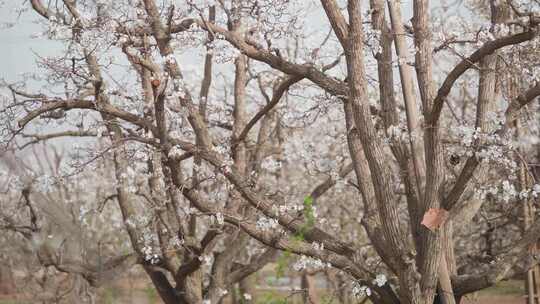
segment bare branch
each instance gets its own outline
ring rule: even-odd
[[[301,80],[304,77],[298,76],[289,76],[281,82],[278,86],[274,91],[272,98],[269,103],[263,107],[260,111],[255,114],[247,124],[240,134],[235,140],[236,142],[240,142],[244,140],[253,126],[265,115],[269,112],[278,104],[282,97],[290,87],[295,83]]]
[[[440,116],[441,111],[444,104],[444,100],[446,99],[455,83],[460,76],[486,56],[490,55],[497,50],[506,46],[518,44],[527,41],[532,40],[537,34],[535,30],[531,29],[531,30],[524,32],[499,38],[495,40],[488,41],[480,48],[453,68],[451,72],[447,76],[437,93],[434,100],[432,112],[426,118],[426,122],[430,125],[435,125]]]

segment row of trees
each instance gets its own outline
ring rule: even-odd
[[[247,301],[255,298],[250,278],[270,261],[302,272],[306,302],[318,302],[312,279],[313,270],[325,270],[333,279],[336,297],[345,304],[352,295],[379,303],[459,303],[463,296],[525,272],[540,261],[534,250],[540,228],[533,213],[538,194],[538,112],[539,78],[538,1],[476,0],[439,5],[425,0],[412,0],[412,20],[407,23],[401,2],[392,0],[304,1],[235,0],[227,1],[88,0],[32,1],[27,4],[44,29],[40,39],[59,41],[64,51],[53,57],[37,57],[39,71],[21,81],[5,80],[1,114],[4,167],[0,227],[10,232],[2,235],[2,254],[14,265],[24,258],[34,289],[46,288],[47,277],[61,287],[42,301],[57,301],[68,296],[91,299],[91,291],[140,264],[164,303],[218,303],[238,285]],[[24,255],[14,255],[15,248],[23,248]],[[38,90],[32,79],[40,78]]]

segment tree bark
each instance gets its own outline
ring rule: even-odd
[[[1,265],[0,263],[0,294],[5,294],[3,295],[12,294],[16,292],[16,287],[14,282],[14,278],[12,270],[10,266],[5,264],[6,263],[2,263]]]
[[[310,274],[308,270],[302,272],[301,277],[301,288],[303,291],[303,303],[306,304],[317,304],[320,302],[318,293],[316,289],[316,278],[314,274]]]
[[[251,303],[256,303],[256,276],[257,275],[253,274],[243,279],[239,282],[239,292],[240,290],[239,299],[240,299],[239,303],[248,303],[247,299],[244,297],[247,295],[251,296]]]

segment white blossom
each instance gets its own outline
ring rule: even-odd
[[[212,256],[208,255],[202,255],[198,257],[199,261],[203,262],[205,265],[210,266],[212,262]]]
[[[174,146],[169,150],[168,157],[173,159],[181,157],[182,154],[183,156],[183,152],[179,146]]]
[[[373,279],[373,284],[374,284],[380,287],[384,286],[386,284],[387,280],[386,276],[383,274],[378,274],[374,280]]]
[[[331,265],[322,261],[322,260],[310,257],[303,255],[301,255],[299,259],[293,264],[293,269],[296,271],[300,271],[307,268],[322,269],[322,268],[331,267]]]
[[[257,228],[264,230],[271,230],[276,228],[279,224],[277,220],[270,218],[262,216],[257,220],[256,224]]]
[[[362,285],[358,282],[354,281],[352,284],[352,290],[353,296],[358,297],[368,296],[368,297],[372,295],[371,290],[368,286]]]
[[[212,216],[213,222],[214,220],[216,224],[221,226],[224,225],[225,220],[224,219],[224,215],[221,213],[219,212]]]
[[[324,250],[324,244],[322,243],[314,242],[313,241],[312,246],[316,251],[320,251]]]

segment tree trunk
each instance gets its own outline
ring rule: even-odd
[[[143,267],[150,278],[158,294],[165,304],[174,304],[187,303],[182,301],[180,296],[172,286],[167,278],[164,273],[154,270],[149,267]]]
[[[304,289],[303,298],[303,303],[306,304],[317,304],[321,301],[319,301],[319,297],[316,288],[316,280],[315,275],[311,274],[307,271],[303,271],[302,273],[301,280],[301,287],[303,291]]]
[[[14,282],[14,280],[13,273],[10,266],[4,264],[0,264],[0,294],[12,294],[16,292],[16,288]]]
[[[250,302],[255,303],[256,301],[256,297],[255,293],[256,287],[256,278],[255,274],[252,274],[239,282],[239,303],[248,303]],[[251,298],[251,300],[246,299],[246,296]]]
[[[453,238],[452,240],[453,229],[451,220],[444,225],[441,238],[442,246],[442,251],[441,259],[439,267],[439,284],[437,292],[438,294],[437,298],[439,299],[439,303],[444,304],[456,304],[455,296],[453,292],[451,281],[451,276],[455,274],[456,269],[455,260],[455,256],[453,250]]]
[[[202,294],[202,272],[199,268],[199,270],[195,271],[189,275],[185,278],[183,286],[184,296],[186,303],[191,304],[197,304],[202,303],[203,299]]]
[[[350,302],[349,289],[345,288],[347,283],[345,278],[343,274],[341,273],[337,273],[336,276],[336,281],[339,303],[345,304],[349,304]]]

